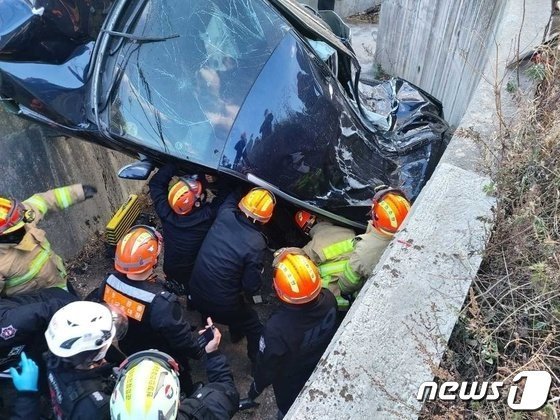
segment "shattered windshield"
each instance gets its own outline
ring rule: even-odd
[[[174,156],[217,167],[228,134],[243,102],[257,76],[288,28],[282,19],[263,2],[250,0],[151,0],[146,2],[130,33],[139,38],[170,38],[157,42],[134,42],[115,36],[109,46],[108,51],[112,56],[107,63],[113,63],[112,73],[117,84],[109,103],[109,126],[112,133]]]

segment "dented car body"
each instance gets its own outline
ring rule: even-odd
[[[26,0],[4,0],[0,5],[15,4],[11,17],[0,17],[0,53],[0,94],[3,104],[22,116],[47,125],[62,133],[91,141],[159,164],[171,161],[187,172],[219,173],[269,188],[289,202],[352,226],[363,226],[375,186],[382,184],[401,186],[413,200],[430,176],[446,145],[446,126],[439,101],[402,79],[392,79],[383,83],[360,80],[360,69],[347,38],[332,32],[324,21],[290,0],[210,0],[203,2],[191,0],[118,0],[111,5],[93,3],[81,11],[78,0],[28,4]]]

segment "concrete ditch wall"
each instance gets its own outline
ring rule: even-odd
[[[116,176],[117,169],[133,160],[118,153],[75,139],[49,138],[43,128],[0,110],[0,125],[1,129],[0,148],[0,165],[2,169],[0,180],[0,194],[15,197],[22,200],[37,192],[45,191],[51,188],[77,183],[91,184],[97,187],[98,193],[94,198],[69,208],[62,212],[50,212],[40,226],[46,230],[55,251],[65,258],[72,258],[96,231],[103,229],[115,210],[121,205],[131,192],[140,191],[143,182],[119,180]]]
[[[490,146],[497,130],[494,85],[505,98],[505,66],[512,60],[511,46],[519,41],[522,52],[539,43],[550,14],[550,0],[534,0],[526,3],[525,14],[516,0],[508,0],[493,38],[497,48],[489,53],[487,63],[480,67],[489,79],[480,82],[469,96],[473,98],[467,109],[458,129],[433,176],[419,196],[407,221],[388,248],[344,320],[312,376],[287,414],[286,419],[307,420],[329,418],[360,419],[388,419],[417,418],[423,403],[416,398],[421,383],[433,380],[434,370],[439,364],[472,280],[476,276],[492,226],[494,199],[485,193],[492,179],[480,173],[480,144],[472,139],[476,136]],[[437,0],[417,0],[421,8]],[[411,34],[407,25],[393,29]],[[419,58],[411,56],[409,62],[413,63]],[[514,118],[514,109],[510,109],[509,117]],[[401,75],[409,70],[403,67]]]
[[[421,87],[443,102],[446,119],[453,125],[457,125],[463,116],[482,75],[489,53],[493,50],[495,30],[500,21],[507,0],[429,0],[384,0],[381,9],[375,61],[380,65],[385,72],[402,77]]]
[[[384,0],[334,0],[334,10],[339,16],[344,17],[354,15],[360,13],[377,6],[381,5]],[[312,7],[317,10],[319,1],[317,0],[300,0],[300,3],[306,4]]]

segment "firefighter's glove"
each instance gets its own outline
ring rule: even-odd
[[[94,186],[88,185],[82,185],[85,198],[86,199],[92,198],[97,192],[97,190]]]
[[[25,353],[23,351],[21,355],[21,359],[19,366],[21,373],[14,368],[10,368],[9,372],[11,374],[14,386],[18,391],[38,391],[38,382],[39,370],[37,365],[32,359],[28,359]]]

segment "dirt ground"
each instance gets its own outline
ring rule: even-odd
[[[80,296],[85,297],[100,284],[105,277],[113,268],[114,247],[106,243],[101,231],[97,236],[91,239],[76,258],[68,263],[68,279]],[[235,344],[231,342],[227,327],[216,323],[222,333],[221,350],[227,357],[233,372],[236,385],[242,398],[246,397],[252,378],[250,374],[251,365],[246,354],[246,338]],[[265,302],[254,306],[261,320],[266,321],[278,303],[272,288],[272,272],[271,268],[272,252],[266,254],[264,281],[262,295]],[[257,400],[261,405],[253,409],[237,413],[233,419],[276,419],[277,410],[272,387],[268,387]],[[159,219],[155,216],[148,200],[145,200],[145,207],[137,222],[160,227]],[[203,361],[193,361],[191,366],[193,371],[193,380],[207,382],[206,374]],[[201,326],[201,316],[197,311],[189,310],[188,315],[191,325]],[[157,272],[163,279],[163,274],[161,270],[162,262],[161,259]]]

